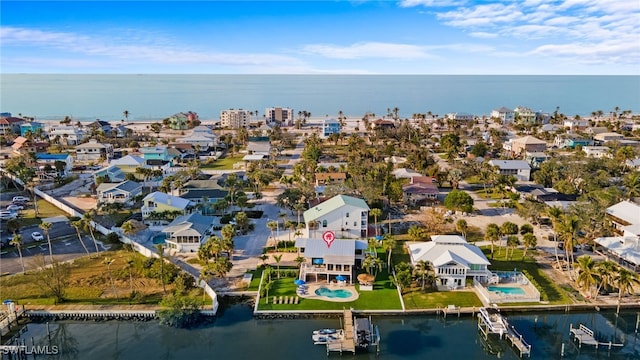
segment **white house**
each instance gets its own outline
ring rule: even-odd
[[[607,218],[611,221],[617,236],[597,238],[593,240],[596,246],[596,251],[603,253],[609,258],[615,261],[619,264],[635,272],[640,272],[640,205],[631,201],[625,200],[606,209]]]
[[[195,204],[191,201],[180,197],[167,194],[162,192],[157,191],[147,195],[143,200],[143,205],[141,208],[142,217],[144,222],[150,225],[165,225],[169,222],[167,217],[162,214],[174,213],[187,214],[194,208]]]
[[[76,159],[82,161],[95,161],[108,160],[113,158],[113,146],[110,144],[103,144],[98,142],[94,139],[90,139],[88,143],[81,144],[75,147],[76,153]]]
[[[305,258],[305,262],[301,264],[300,273],[300,278],[306,281],[310,276],[315,281],[325,280],[330,282],[336,279],[337,276],[342,276],[346,278],[349,283],[353,283],[353,278],[355,274],[355,269],[361,267],[366,254],[366,250],[368,246],[367,240],[361,239],[337,239],[329,244],[322,239],[302,238],[297,238],[295,245],[300,255]]]
[[[498,167],[499,174],[504,175],[512,175],[516,177],[518,181],[529,181],[530,177],[531,167],[526,161],[522,160],[498,160],[494,159],[487,162],[492,166]]]
[[[454,289],[464,287],[467,278],[473,279],[485,284],[491,275],[491,273],[488,269],[490,262],[477,246],[467,243],[465,239],[457,235],[431,235],[432,241],[424,242],[409,243],[408,247],[412,265],[415,266],[419,261],[424,261],[432,265],[435,271],[437,285],[442,289]]]
[[[505,107],[500,107],[502,108],[492,110],[491,115],[490,113],[491,118],[495,118],[500,119],[503,124],[507,124],[512,122],[514,121],[515,113],[513,110]]]
[[[304,212],[304,218],[306,226],[307,237],[314,238],[327,231],[333,231],[338,238],[367,238],[368,216],[369,207],[364,200],[357,198],[344,195],[338,195],[309,209]]]
[[[584,146],[583,148],[582,146],[582,150],[588,157],[603,158],[610,158],[612,157],[611,150],[609,147],[603,146]]]
[[[127,180],[119,183],[101,183],[97,188],[97,199],[98,203],[115,203],[128,204],[132,202],[134,198],[142,193],[142,184],[133,181]]]
[[[65,143],[68,145],[75,145],[79,144],[84,140],[86,135],[84,131],[75,126],[65,125],[57,125],[49,128],[48,134],[50,139],[53,139],[59,136],[61,142]]]
[[[165,241],[169,248],[175,249],[179,252],[197,252],[201,244],[206,241],[213,232],[213,225],[214,217],[202,215],[198,213],[193,213],[180,216],[175,219],[161,231],[167,235]]]

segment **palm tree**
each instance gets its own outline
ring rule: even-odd
[[[432,264],[423,260],[421,260],[416,263],[416,265],[414,269],[414,275],[418,276],[421,280],[421,290],[424,291],[427,278],[429,278],[433,270]]]
[[[135,234],[137,231],[136,227],[131,220],[128,220],[124,222],[121,227],[123,234],[128,236],[129,235]]]
[[[166,294],[165,278],[164,273],[164,245],[162,244],[157,244],[156,247],[157,253],[158,253],[161,266],[161,279],[163,291],[164,294]]]
[[[557,225],[558,229],[557,230],[564,242],[564,246],[566,255],[569,262],[569,266],[570,268],[574,261],[573,254],[573,248],[576,242],[577,234],[580,228],[580,220],[575,215],[562,214],[560,221]]]
[[[103,260],[103,264],[107,265],[108,270],[110,278],[110,282],[112,287],[112,289],[116,297],[116,299],[119,299],[114,283],[112,273],[110,267],[110,266],[115,260],[112,258],[108,257]]]
[[[465,219],[459,219],[456,223],[456,230],[460,232],[465,239],[466,239],[466,237],[468,229],[468,225]]]
[[[584,291],[589,293],[591,289],[597,282],[595,268],[596,268],[596,264],[590,256],[582,256],[578,258],[577,266],[578,274],[576,280],[576,284]]]
[[[599,294],[601,289],[608,289],[613,282],[613,278],[615,271],[616,265],[610,261],[606,260],[597,263],[594,268],[594,275],[598,278],[599,282],[598,286],[595,293],[594,300],[596,299]]]
[[[127,121],[128,123],[128,118],[129,114],[130,114],[128,110],[124,110],[123,113],[123,115]]]
[[[21,263],[23,273],[26,271],[22,255],[21,249],[23,242],[23,240],[22,235],[18,234],[14,234],[10,242],[10,245],[15,246],[18,251]]]
[[[520,243],[518,238],[517,235],[511,235],[507,237],[507,242],[506,247],[507,245],[507,250],[506,257],[510,260],[512,259],[513,255],[515,249],[519,244]],[[509,248],[511,250],[511,254],[509,257]]]
[[[383,237],[382,244],[384,249],[388,252],[387,267],[389,272],[391,272],[391,258],[392,252],[396,245],[396,241],[393,237],[393,236],[389,234],[385,234]]]
[[[49,249],[50,257],[50,261],[53,265],[53,258],[51,240],[50,241],[49,231],[52,227],[52,223],[46,222],[42,222],[39,226],[39,227],[45,234],[47,238]]]
[[[94,225],[93,224],[93,213],[90,211],[86,211],[83,215],[81,219],[83,228],[86,230],[88,229],[92,238],[93,241],[96,249],[96,253],[99,253],[99,250],[96,238],[93,229]]]
[[[381,215],[382,217],[382,210],[378,208],[374,208],[369,210],[370,215],[374,217],[374,223],[376,232],[376,236],[380,235],[379,234],[378,223],[378,219]]]
[[[527,250],[530,248],[534,248],[537,244],[537,240],[536,236],[532,233],[527,233],[523,235],[523,245],[524,243],[523,255],[522,259],[524,260],[526,257]]]
[[[85,250],[87,254],[89,254],[89,250],[88,249],[82,240],[82,236],[80,231],[83,227],[82,219],[78,219],[80,220],[72,221],[71,224],[75,229],[77,233],[78,239],[82,246]]]
[[[280,279],[280,270],[279,266],[282,259],[283,254],[279,254],[275,255],[276,254],[272,255],[272,256],[276,263],[277,267],[277,278]]]
[[[278,225],[276,221],[270,221],[265,225],[270,229],[271,233],[271,237],[275,240],[275,250],[277,251],[277,246],[278,244],[277,239],[275,239],[274,232],[276,229]]]
[[[494,244],[500,237],[500,229],[497,224],[493,223],[489,223],[491,224],[488,224],[486,229],[484,238],[485,240],[490,242],[491,244],[491,255],[493,259],[494,251]]]
[[[618,314],[620,309],[621,299],[623,294],[632,293],[634,284],[639,284],[640,282],[636,274],[631,272],[624,268],[620,267],[614,279],[615,284],[619,291],[618,296],[617,312]]]

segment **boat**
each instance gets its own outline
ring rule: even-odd
[[[334,342],[340,341],[344,338],[344,334],[343,330],[328,329],[322,329],[320,330],[316,330],[312,336],[312,339],[315,345],[325,345],[329,343]],[[326,330],[334,330],[330,333],[326,333]]]
[[[355,344],[358,348],[367,349],[373,345],[378,345],[380,338],[378,327],[373,325],[370,318],[355,318],[355,324],[354,329],[356,337],[355,340]]]
[[[321,335],[325,335],[334,334],[338,332],[338,330],[336,329],[330,328],[326,328],[324,329],[314,330],[313,333],[314,335],[318,334]]]

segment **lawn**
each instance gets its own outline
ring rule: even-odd
[[[491,262],[490,270],[505,271],[512,271],[515,269],[522,271],[536,287],[540,292],[542,301],[547,301],[551,304],[569,304],[573,303],[566,291],[561,288],[545,275],[539,265],[531,256],[534,250],[529,251],[526,258],[523,260],[523,249],[515,249],[511,260],[506,259],[505,250],[496,248],[494,252],[494,257],[491,258],[490,246],[482,247],[483,252]]]
[[[415,289],[417,290],[402,294],[406,309],[428,309],[443,308],[449,305],[454,305],[458,307],[483,307],[482,303],[475,293],[472,291],[437,291],[431,290],[422,292],[420,289]]]
[[[23,211],[22,212],[22,216],[20,219],[20,223],[21,227],[25,227],[34,225],[38,225],[42,222],[41,219],[58,216],[68,216],[68,214],[56,207],[50,203],[43,199],[38,198],[37,204],[38,210],[38,217],[35,216],[35,209],[31,206]]]
[[[226,157],[219,159],[214,162],[209,164],[205,164],[200,166],[201,169],[227,170],[232,170],[235,163],[242,161],[244,155],[239,155],[232,157]]]

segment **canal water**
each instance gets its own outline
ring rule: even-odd
[[[21,337],[27,345],[55,346],[57,354],[46,356],[37,355],[37,359],[258,359],[327,359],[326,347],[312,344],[311,334],[314,329],[341,327],[339,318],[287,319],[255,319],[249,305],[234,305],[224,310],[212,323],[193,329],[176,329],[161,325],[157,322],[124,322],[120,321],[88,322],[65,321],[46,323],[31,323]],[[513,314],[507,317],[532,347],[531,359],[640,359],[640,340],[636,330],[639,313],[634,311],[615,316],[614,312]],[[494,335],[485,340],[477,329],[477,317],[451,315],[446,316],[375,316],[371,319],[379,328],[381,339],[379,353],[372,347],[368,353],[342,354],[344,358],[367,359],[518,359],[519,355],[507,342]],[[570,336],[570,325],[576,326],[581,323],[594,330],[601,341],[623,342],[624,347],[613,350],[602,348],[596,350],[585,345],[580,349]],[[328,358],[339,358],[340,354],[332,353]]]

